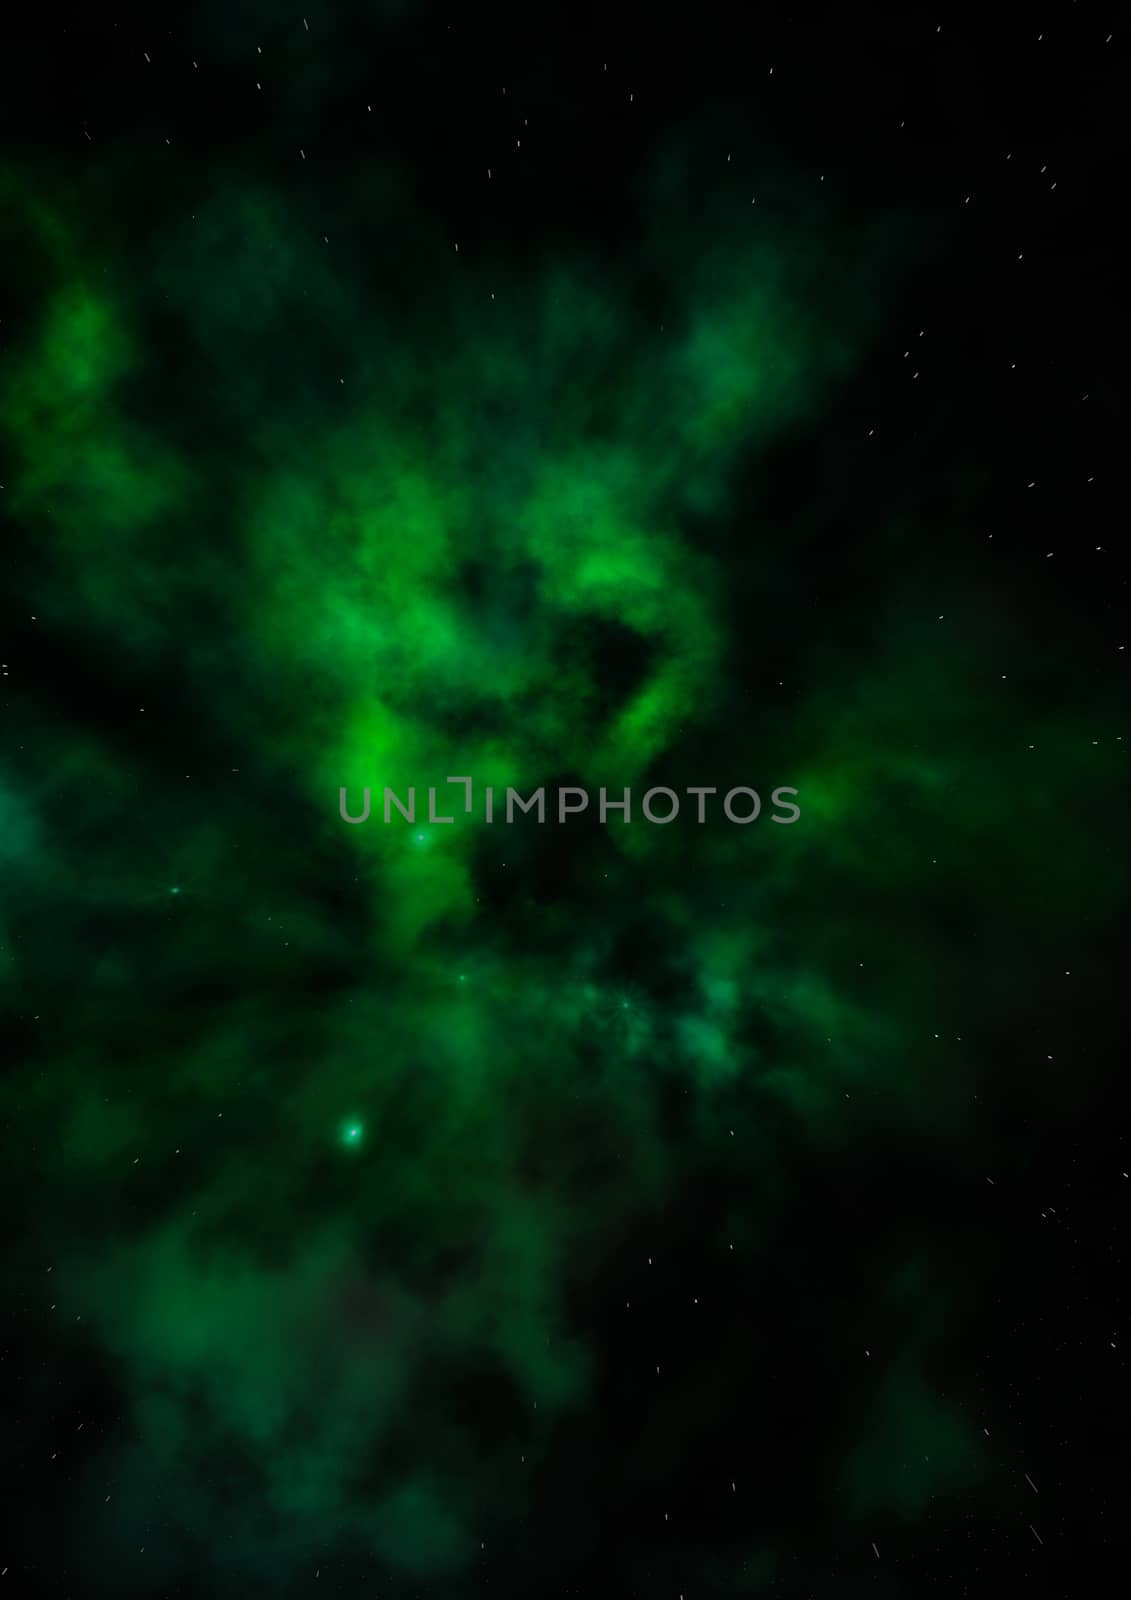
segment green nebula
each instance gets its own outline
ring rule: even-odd
[[[4,354],[5,513],[19,529],[19,620],[0,769],[0,984],[18,1052],[0,1091],[8,1183],[30,1216],[12,1271],[49,1347],[122,1397],[73,1476],[65,1510],[101,1583],[154,1595],[189,1571],[213,1594],[309,1593],[312,1573],[338,1572],[350,1593],[471,1595],[489,1570],[503,1593],[549,1593],[561,1549],[582,1565],[625,1496],[699,1594],[753,1594],[793,1573],[796,1546],[883,1541],[953,1505],[960,1517],[999,1503],[976,1378],[944,1380],[976,1324],[1005,1228],[985,1181],[1023,1173],[1050,1118],[1083,1119],[1101,1088],[1100,1049],[1068,1066],[1074,1036],[1103,1037],[1101,977],[1127,874],[1117,830],[1127,777],[1114,688],[1093,671],[1087,624],[1000,574],[951,509],[861,499],[874,523],[838,579],[825,542],[871,424],[843,400],[880,341],[889,303],[924,243],[910,224],[704,199],[693,174],[716,131],[679,130],[634,191],[633,243],[616,257],[558,238],[524,261],[453,242],[391,157],[325,175],[317,193],[239,170],[198,175],[143,224],[137,170],[111,150],[85,183],[56,191],[32,163],[10,167],[1,189],[20,222],[22,315]],[[444,789],[451,826],[379,820],[381,788],[442,785],[455,773],[492,786],[796,785],[799,825],[487,825]],[[702,1536],[663,1523],[666,1486],[682,1474],[718,1482],[719,1523]],[[764,492],[775,456],[803,441],[819,465],[786,512]],[[799,1397],[808,1466],[782,1466],[783,1386]],[[1058,663],[1022,648],[1033,606],[1057,622]],[[336,797],[368,786],[375,820],[344,827]],[[113,216],[131,217],[136,255],[123,271]]]

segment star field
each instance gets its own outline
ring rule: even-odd
[[[1128,722],[1118,255],[1121,38],[1103,7],[1066,4],[1041,17],[924,11],[325,3],[209,4],[21,13],[0,67],[0,656],[0,1114],[6,1230],[0,1357],[7,1491],[0,1578],[14,1596],[700,1599],[1091,1595],[1124,1548],[1122,1242],[1130,1167],[1119,1107],[1126,1012]],[[667,823],[598,812],[597,793],[710,790]],[[507,788],[547,791],[547,817],[506,815]],[[747,787],[763,798],[757,822],[724,815],[723,795]],[[798,820],[773,826],[770,794],[797,790]],[[385,786],[419,800],[414,817],[381,811]],[[559,820],[555,793],[592,796]]]

